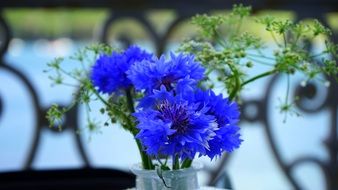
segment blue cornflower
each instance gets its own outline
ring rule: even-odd
[[[192,159],[197,153],[199,156],[206,155],[212,159],[217,156],[219,156],[225,151],[230,152],[239,147],[242,141],[240,138],[238,123],[240,114],[237,104],[222,96],[223,95],[217,95],[211,90],[204,91],[197,89],[191,94],[183,96],[179,94],[174,95],[174,91],[169,91],[162,85],[160,90],[154,90],[154,93],[147,95],[140,100],[140,110],[135,115],[138,122],[137,128],[141,130],[136,137],[140,140],[148,155],[179,155],[182,159],[187,158]]]
[[[209,142],[209,148],[206,152],[206,155],[212,159],[216,156],[220,156],[224,151],[229,152],[233,151],[234,149],[239,147],[242,141],[240,138],[238,123],[240,114],[239,109],[236,103],[231,101],[227,98],[223,98],[221,94],[217,96],[212,90],[203,91],[199,89],[195,94],[193,98],[194,103],[199,102],[201,108],[208,107],[209,109],[206,114],[214,116],[219,129],[215,131],[216,135]]]
[[[129,67],[126,67],[124,71],[127,71],[132,64],[136,62],[139,62],[144,60],[151,61],[154,57],[154,55],[143,50],[139,47],[135,45],[133,45],[128,48],[128,49],[125,50],[124,55],[126,59],[127,64],[125,64]]]
[[[183,96],[175,96],[162,85],[160,90],[154,90],[153,94],[149,95],[148,99],[152,99],[152,106],[142,109],[134,115],[138,122],[137,128],[140,130],[136,136],[141,142],[144,147],[147,154],[155,156],[163,155],[166,156],[178,156],[182,159],[188,158],[193,159],[196,154],[199,153],[204,155],[209,148],[209,142],[215,135],[218,128],[215,117],[211,115],[207,115],[208,109],[207,107],[201,108],[196,104],[180,98]]]
[[[147,93],[152,93],[154,89],[159,89],[162,85],[166,87],[167,90],[171,90],[177,87],[177,91],[184,90],[191,90],[194,85],[200,80],[204,77],[204,72],[205,70],[200,63],[195,61],[193,55],[186,55],[182,54],[174,55],[172,52],[170,55],[170,59],[166,60],[164,56],[162,56],[154,62],[144,61],[138,64],[132,65],[127,73],[129,78],[132,82],[137,90],[146,90]]]
[[[97,87],[99,92],[110,94],[117,91],[121,89],[126,89],[132,86],[131,81],[127,77],[126,73],[132,64],[145,60],[153,60],[153,55],[144,51],[137,46],[131,46],[124,52],[120,53],[114,52],[110,55],[103,54],[99,56],[95,64],[93,65],[91,73],[91,80],[94,86]]]

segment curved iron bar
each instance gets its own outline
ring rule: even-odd
[[[71,134],[73,135],[74,139],[74,141],[77,147],[77,152],[78,150],[84,167],[91,167],[91,165],[83,144],[82,140],[80,135],[78,135],[78,130],[80,129],[78,120],[79,106],[80,105],[76,105],[69,111],[65,114],[63,123],[60,123],[63,127],[62,131],[59,130],[57,126],[48,127],[49,123],[46,118],[47,109],[40,110],[39,119],[40,117],[39,124],[39,138],[42,134],[42,130],[44,127],[56,133],[57,134],[59,134],[67,130],[72,130]],[[33,149],[34,147],[34,153],[35,155],[36,151],[39,139],[38,138],[37,140],[37,145],[34,144]],[[67,106],[63,106],[59,103],[60,107],[65,107]],[[31,160],[30,165],[32,164],[33,159]]]
[[[78,119],[79,109],[80,111],[79,105],[75,105],[71,110],[66,113],[63,119],[62,123],[57,123],[63,126],[62,131],[57,127],[59,126],[54,126],[48,127],[48,129],[56,133],[61,133],[67,130],[71,130],[71,134],[73,135],[75,144],[76,144],[78,150],[83,163],[84,167],[91,167],[91,165],[84,147],[83,144],[81,137],[78,133],[79,129],[80,129]],[[41,124],[40,126],[46,127],[49,126],[49,123],[45,117],[48,109],[44,109],[41,113],[41,118],[40,116]],[[61,108],[66,106],[67,105],[58,104]]]
[[[310,81],[311,82],[304,87],[298,86],[295,92],[295,97],[297,96],[301,98],[296,102],[297,108],[307,113],[313,113],[321,111],[323,109],[329,105],[329,98],[325,97],[324,101],[319,105],[316,107],[311,108],[307,107],[303,104],[302,105],[302,100],[303,98],[312,99],[317,96],[318,96],[318,91],[316,88],[315,84]],[[305,19],[314,17],[320,21],[324,26],[329,28],[329,26],[325,17],[325,13],[320,11],[316,11],[315,13],[310,12],[312,13],[301,11],[296,15],[296,21],[298,22]],[[311,51],[313,47],[313,43],[311,41],[307,41],[305,48],[309,51]],[[313,59],[312,62],[320,65],[320,61],[318,60]],[[329,94],[328,92],[327,97]]]
[[[311,163],[317,165],[321,170],[325,176],[326,184],[328,185],[329,183],[330,176],[329,172],[328,165],[324,163],[324,162],[316,158],[310,157],[303,157],[299,158],[290,163],[288,166],[291,172],[296,166],[307,163]],[[326,189],[333,189],[328,186],[327,186],[326,186]]]
[[[12,37],[10,30],[10,29],[2,15],[2,12],[0,12],[0,27],[2,27],[4,32],[4,44],[1,48],[0,46],[0,55],[1,59],[0,64],[0,68],[1,68],[8,71],[8,72],[12,73],[22,81],[24,85],[28,90],[32,98],[32,102],[35,115],[35,133],[34,133],[32,145],[30,146],[30,150],[28,153],[27,159],[26,159],[23,167],[26,169],[30,169],[31,167],[36,154],[36,151],[40,141],[40,135],[41,131],[40,128],[40,113],[41,113],[39,108],[40,102],[39,104],[38,96],[34,88],[30,82],[29,81],[27,77],[18,70],[4,63],[3,59],[4,55],[7,51],[10,40]]]
[[[261,121],[262,116],[261,112],[258,111],[261,110],[263,106],[260,101],[254,100],[248,100],[250,101],[245,101],[241,106],[241,113],[242,113],[240,121],[243,122],[243,121],[254,122]],[[233,153],[231,154],[227,154],[222,156],[221,160],[220,160],[218,165],[215,170],[209,170],[208,173],[209,171],[211,177],[209,181],[208,180],[208,185],[213,186],[214,186],[217,184],[219,176],[221,176],[224,172],[224,170],[226,166],[229,162],[232,157]],[[257,112],[253,115],[248,114],[248,111],[251,111],[249,110],[247,110],[249,106],[254,106]]]
[[[226,155],[225,153],[220,160],[220,163],[216,165],[218,165],[215,170],[208,170],[210,177],[210,178],[207,183],[210,186],[215,186],[219,180],[219,178],[225,171],[225,167],[228,163],[229,162],[231,157],[232,157],[231,154]]]
[[[338,105],[338,101],[336,96],[338,93],[338,86],[331,85],[329,91],[330,91],[328,99],[329,99],[328,103],[328,107],[330,111],[331,123],[329,134],[324,142],[326,148],[329,154],[329,161],[325,164],[327,164],[327,170],[330,178],[326,178],[328,190],[334,189],[338,189],[338,154],[338,138],[337,134],[338,124],[338,119],[337,117],[338,113],[337,109]],[[331,79],[331,82],[334,82],[335,79]]]
[[[262,103],[262,101],[256,100],[245,100],[241,106],[241,121],[256,122],[262,121],[264,117],[263,113],[259,111],[261,110],[265,107],[264,106]],[[257,113],[253,113],[252,116],[249,112],[251,111],[255,111]],[[254,108],[254,110],[250,110],[250,107]]]
[[[315,113],[320,111],[324,109],[328,104],[328,93],[326,96],[324,100],[325,101],[320,102],[320,104],[315,107],[309,107],[304,104],[303,99],[313,99],[317,96],[319,96],[318,91],[316,88],[315,84],[311,82],[304,87],[300,86],[300,85],[296,88],[294,97],[300,97],[300,99],[295,102],[298,108],[302,111],[308,113]]]
[[[324,171],[326,176],[327,189],[329,190],[334,189],[338,189],[338,130],[338,116],[337,112],[338,106],[338,100],[336,96],[338,93],[338,85],[333,77],[328,79],[332,85],[327,89],[328,93],[326,99],[321,106],[316,109],[310,111],[316,111],[318,111],[324,107],[329,109],[330,115],[331,120],[329,133],[325,140],[324,139],[324,144],[329,155],[329,160],[324,163],[326,171]],[[325,27],[330,28],[326,16],[325,12],[316,11],[315,16],[316,17]],[[303,19],[313,17],[314,15],[310,13],[306,12],[302,12],[302,14],[298,14],[298,20]],[[338,34],[335,33],[331,36],[329,36],[333,42],[337,42]]]
[[[73,133],[74,139],[83,162],[85,167],[91,167],[91,164],[87,153],[84,148],[84,144],[83,140],[80,135],[79,136],[77,132],[80,130],[80,124],[78,120],[79,117],[78,116],[80,109],[79,104],[77,104],[69,113],[67,116],[69,119],[70,117],[70,121],[69,125],[72,126]]]
[[[8,48],[11,37],[12,38],[11,34],[12,34],[9,27],[6,22],[2,14],[1,9],[0,11],[0,27],[3,31],[4,39],[2,46],[0,46],[0,56],[2,59],[4,55]],[[0,65],[2,63],[1,61]]]
[[[22,81],[24,85],[28,90],[32,98],[32,102],[35,115],[35,131],[33,135],[33,141],[24,164],[24,169],[30,169],[35,158],[37,149],[39,145],[41,134],[41,115],[42,117],[39,107],[40,103],[39,102],[38,96],[35,89],[29,81],[28,78],[19,71],[16,69],[6,64],[0,64],[0,68],[8,71],[12,73]]]
[[[159,36],[156,32],[153,27],[149,22],[144,16],[145,15],[141,13],[143,12],[111,12],[111,13],[104,22],[102,28],[99,32],[99,41],[108,44],[109,42],[109,30],[112,24],[119,19],[126,18],[130,18],[140,23],[147,31],[150,35],[151,39],[155,44],[155,47],[157,51],[159,49],[157,44],[160,44],[160,40]],[[122,37],[127,38],[127,34]]]
[[[171,34],[173,33],[177,26],[190,17],[194,15],[195,14],[191,14],[184,12],[177,12],[178,16],[176,16],[175,20],[170,23],[166,31],[163,36],[162,36],[159,44],[158,45],[158,54],[161,54],[165,52],[165,47],[167,44]]]
[[[23,167],[25,169],[31,169],[35,158],[38,147],[40,144],[40,139],[42,135],[42,128],[50,125],[47,122],[45,117],[46,113],[46,110],[42,109],[38,98],[38,94],[26,76],[18,70],[6,64],[2,61],[0,61],[0,68],[7,70],[8,72],[12,73],[22,81],[24,85],[27,89],[32,98],[33,107],[35,115],[34,122],[35,120],[35,131],[32,138],[33,142],[29,148],[28,155]],[[70,111],[66,117],[67,118],[71,118],[69,122],[65,122],[65,126],[70,125],[73,130],[73,134],[75,135],[75,143],[77,144],[77,148],[81,156],[85,166],[89,166],[89,161],[86,155],[80,139],[76,132],[78,124],[77,123],[77,116],[76,112],[78,112],[77,106],[75,109]],[[7,50],[11,36],[10,29],[2,15],[0,13],[0,27],[2,27],[5,32],[5,36],[4,45],[0,49],[0,56],[2,59]],[[0,98],[0,115],[2,110],[2,101]],[[47,128],[53,131],[56,131],[56,128]]]
[[[331,183],[335,183],[335,176],[337,176],[337,131],[337,100],[327,96],[324,107],[329,107],[331,115],[332,120],[329,137],[325,142],[326,147],[329,153],[330,159],[329,163],[322,163],[318,161],[313,161],[317,159],[310,157],[305,157],[295,161],[290,164],[285,163],[283,160],[273,136],[271,129],[271,125],[268,120],[267,107],[260,111],[266,114],[263,120],[264,126],[269,143],[270,147],[272,150],[273,154],[279,165],[282,170],[288,179],[295,189],[301,189],[300,185],[297,182],[292,175],[291,169],[299,162],[303,162],[303,160],[310,160],[318,164],[322,169],[326,175],[327,187],[328,190],[338,188]],[[276,82],[280,75],[276,75],[278,76],[273,77],[267,87],[265,96],[263,100],[265,100],[264,105],[268,106],[269,97],[272,90],[273,84]],[[337,93],[337,87],[332,86],[329,91],[329,95],[333,96],[335,90]],[[300,94],[300,96],[304,96],[306,94]]]
[[[337,164],[337,154],[338,150],[337,137],[337,100],[334,94],[337,94],[338,89],[336,85],[332,85],[330,87],[328,90],[328,95],[322,103],[318,106],[314,108],[310,109],[301,104],[303,102],[300,101],[296,104],[298,108],[307,113],[312,113],[317,112],[325,108],[329,108],[331,115],[331,122],[330,133],[328,138],[325,142],[326,147],[329,153],[329,163],[324,163],[316,159],[317,158],[307,157],[300,158],[289,164],[284,162],[281,155],[274,140],[271,128],[271,124],[269,123],[268,118],[267,108],[268,102],[273,85],[280,75],[276,75],[269,83],[264,98],[261,100],[263,105],[265,105],[265,108],[260,110],[265,115],[262,119],[267,137],[274,156],[278,164],[287,178],[295,189],[301,189],[299,184],[292,175],[292,169],[298,164],[304,162],[312,162],[317,164],[322,170],[326,177],[327,189],[329,190],[338,188],[337,181],[337,174],[338,169]],[[301,99],[306,97],[310,99],[317,95],[318,97],[318,91],[314,85],[310,83],[306,88],[298,86],[295,92]],[[323,23],[327,25],[326,21],[323,17],[324,14],[318,13],[317,18]],[[301,20],[309,16],[314,17],[313,13],[308,13],[311,15],[298,15],[297,19]],[[330,79],[333,84],[333,79]],[[311,92],[311,94],[307,93]]]
[[[280,76],[281,75],[275,75],[269,82],[266,89],[264,97],[261,100],[265,106],[261,108],[260,112],[262,113],[264,117],[262,119],[263,124],[265,132],[267,137],[268,143],[276,160],[278,164],[289,181],[296,190],[300,190],[301,189],[299,184],[298,183],[293,177],[290,170],[289,166],[285,164],[285,163],[282,159],[281,153],[280,152],[277,147],[276,143],[273,137],[271,125],[269,122],[268,113],[268,103],[271,96],[272,89],[277,80]]]
[[[84,144],[83,140],[80,135],[77,134],[77,129],[79,129],[78,125],[75,126],[78,126],[74,129],[75,131],[73,133],[75,140],[75,142],[78,148],[79,153],[82,159],[83,163],[84,162],[83,166],[88,168],[92,167],[92,165],[87,155],[88,155],[84,148],[83,144]]]

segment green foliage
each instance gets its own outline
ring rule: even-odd
[[[47,112],[47,114],[46,116],[49,122],[51,128],[52,127],[57,126],[59,129],[60,130],[62,129],[63,117],[67,110],[66,108],[60,108],[59,105],[55,104],[53,104]]]
[[[244,6],[241,4],[235,4],[233,7],[233,9],[231,13],[231,16],[238,16],[239,18],[243,18],[248,16],[250,15],[252,10],[251,6]]]
[[[329,36],[332,35],[332,34],[331,30],[322,25],[319,21],[315,19],[313,22],[314,22],[311,28],[314,36],[317,36],[321,34]]]
[[[220,16],[209,16],[205,14],[201,15],[198,15],[192,18],[192,23],[197,25],[201,28],[201,32],[204,36],[209,37],[210,37],[214,36],[220,24],[224,23],[224,17]]]
[[[270,16],[256,18],[251,15],[251,7],[246,7],[242,5],[235,5],[230,14],[218,16],[199,15],[193,18],[192,23],[198,26],[200,30],[200,38],[197,40],[188,41],[182,44],[178,51],[195,54],[197,60],[203,63],[207,69],[208,76],[202,85],[209,87],[215,87],[215,81],[209,80],[212,76],[216,74],[217,82],[222,82],[230,98],[234,99],[238,99],[242,88],[258,79],[275,74],[284,74],[290,76],[298,72],[305,76],[305,81],[313,80],[322,74],[325,74],[338,79],[337,55],[338,45],[326,39],[324,50],[318,54],[314,54],[306,48],[306,43],[318,38],[331,36],[331,31],[316,20],[309,22],[296,22],[286,19],[281,19]],[[264,44],[261,38],[253,34],[248,30],[241,28],[244,19],[250,20],[265,27],[266,32],[270,34],[275,44],[274,54],[270,55],[262,52],[267,52],[268,46]],[[262,64],[271,68],[250,78],[245,73],[257,64]],[[289,96],[289,86],[288,84],[285,100],[280,107],[282,113],[292,112],[294,103],[290,103]]]
[[[112,102],[107,102],[96,90],[89,79],[89,74],[90,68],[97,58],[98,54],[104,53],[109,54],[113,51],[119,51],[105,44],[98,44],[96,45],[92,45],[80,50],[73,55],[67,58],[57,58],[46,65],[50,68],[44,72],[49,73],[49,78],[53,83],[55,85],[64,85],[73,87],[77,89],[77,91],[74,95],[73,102],[68,107],[62,108],[55,104],[51,106],[46,115],[51,127],[57,125],[60,130],[62,129],[63,120],[64,114],[78,104],[81,104],[85,106],[87,118],[87,129],[90,131],[96,131],[99,127],[99,123],[94,121],[90,116],[91,109],[90,106],[90,102],[99,101],[104,104],[100,111],[100,113],[109,115],[110,121],[105,121],[104,125],[106,126],[110,123],[116,123],[116,120],[120,122],[123,128],[132,132],[132,121],[128,114],[126,106],[125,99],[121,98],[114,100],[112,96],[109,100]],[[76,61],[77,66],[70,71],[65,71],[62,65],[65,61]],[[77,82],[73,84],[64,82],[70,80]]]
[[[289,20],[277,20],[276,18],[272,17],[264,17],[266,18],[258,19],[257,18],[257,22],[262,24],[265,25],[267,31],[274,32],[278,34],[283,34],[292,28],[293,25],[291,21]]]

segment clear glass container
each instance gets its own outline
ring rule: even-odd
[[[202,167],[202,163],[194,162],[190,168],[177,170],[163,171],[162,173],[165,184],[156,171],[157,170],[144,170],[141,166],[141,164],[136,164],[131,167],[131,171],[136,175],[136,190],[198,190],[199,188],[197,173]]]

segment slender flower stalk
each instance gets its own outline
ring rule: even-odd
[[[269,76],[277,72],[277,70],[273,69],[275,70],[268,71],[258,75],[249,79],[245,81],[241,84],[241,87],[243,87],[248,84],[256,80],[264,77]]]
[[[141,156],[142,164],[144,169],[150,169],[148,170],[154,169],[154,166],[150,157],[144,151],[140,141],[136,139],[136,142]],[[125,90],[126,94],[126,96],[128,107],[131,113],[134,113],[135,111],[133,98],[131,93],[131,89],[130,88]],[[135,129],[130,132],[135,136],[137,135],[138,131],[135,127],[134,125],[129,127],[133,129]]]

